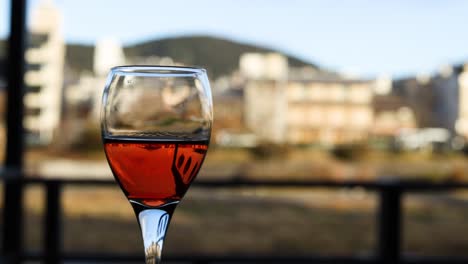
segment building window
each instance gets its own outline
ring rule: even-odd
[[[25,115],[33,116],[37,116],[40,115],[41,111],[41,108],[37,107],[31,107],[29,108],[25,108]]]
[[[41,69],[42,65],[38,63],[30,63],[32,64],[27,64],[27,71],[39,71]]]
[[[41,86],[39,85],[26,85],[26,92],[31,93],[39,93],[41,90]]]
[[[49,37],[48,34],[31,33],[30,35],[29,33],[28,47],[33,48],[37,48],[41,46],[47,42]]]

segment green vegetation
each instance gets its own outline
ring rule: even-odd
[[[5,58],[6,56],[6,55],[7,49],[6,51],[7,45],[6,40],[1,40],[0,38],[0,58]]]
[[[351,161],[356,160],[360,158],[365,155],[368,150],[366,145],[362,144],[345,144],[341,145],[338,145],[334,147],[331,151],[331,152],[336,159],[346,161]]]
[[[92,72],[93,68],[93,62],[94,46],[89,45],[77,44],[68,44],[66,48],[66,55],[65,59],[68,66],[72,69],[77,72],[89,71]]]
[[[250,149],[250,152],[254,155],[252,156],[256,158],[262,160],[278,158],[286,158],[290,151],[291,152],[293,148],[291,146],[284,144],[285,145],[280,145],[268,143],[262,143]]]
[[[3,77],[6,73],[6,61],[7,45],[6,40],[1,40],[0,38],[0,80],[2,75]]]

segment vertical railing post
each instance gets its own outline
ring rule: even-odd
[[[22,209],[23,191],[22,181],[15,179],[9,179],[5,181],[4,190],[3,226],[3,236],[2,240],[3,246],[3,254],[5,257],[7,263],[20,263],[23,249],[22,247],[23,227],[23,211]],[[20,177],[13,174],[11,177]]]
[[[400,184],[397,182],[389,182],[381,185],[380,192],[380,200],[378,216],[378,252],[379,263],[399,263],[400,259],[401,241],[401,196],[402,190]]]
[[[45,234],[44,235],[44,263],[52,264],[56,264],[61,263],[61,246],[62,234],[61,193],[61,183],[58,181],[50,181],[46,183],[46,209],[44,225]]]
[[[3,242],[3,253],[6,258],[8,263],[20,263],[22,255],[22,234],[23,216],[22,212],[23,194],[23,186],[21,181],[23,161],[23,86],[24,68],[25,30],[26,0],[11,0],[10,27],[10,32],[8,44],[7,73],[7,100],[6,119],[7,123],[6,142],[6,151],[5,166],[7,173],[4,188],[3,231],[2,244]]]

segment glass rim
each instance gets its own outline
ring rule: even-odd
[[[199,74],[206,73],[206,70],[204,68],[191,66],[177,66],[155,65],[122,65],[120,66],[116,66],[111,68],[111,72],[115,73],[122,72],[120,73],[149,74]]]

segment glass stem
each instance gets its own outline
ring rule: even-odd
[[[164,240],[166,233],[170,220],[170,215],[166,211],[159,209],[147,209],[139,212],[138,217],[142,234],[144,244],[146,264],[161,264],[161,254]]]

